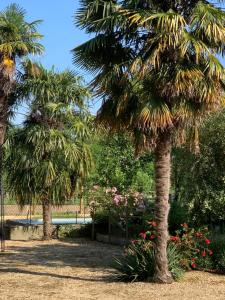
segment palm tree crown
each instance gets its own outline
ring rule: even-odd
[[[15,65],[18,59],[19,59],[30,54],[36,55],[37,54],[41,54],[44,50],[43,46],[39,43],[37,41],[42,38],[42,35],[37,32],[37,27],[41,22],[40,20],[34,21],[30,23],[25,20],[26,11],[15,4],[11,4],[4,11],[0,12],[0,63],[1,69],[5,74],[9,76],[13,76],[15,71]]]
[[[41,54],[45,48],[37,41],[43,37],[37,32],[37,27],[41,21],[34,21],[29,23],[25,20],[26,12],[16,4],[10,4],[5,10],[0,12],[0,145],[4,144],[4,140],[7,123],[11,107],[18,99],[11,96],[14,91],[16,83],[16,77],[20,72],[17,65],[21,62],[21,59],[31,54]]]
[[[169,128],[175,129],[176,135],[180,135],[185,126],[195,127],[204,115],[217,108],[224,98],[224,69],[216,55],[224,55],[225,28],[224,30],[225,14],[222,10],[206,1],[169,1],[93,1],[83,0],[77,15],[77,24],[89,33],[95,33],[95,37],[74,49],[74,62],[97,75],[92,83],[98,95],[103,96],[104,100],[102,107],[99,113],[99,119],[111,127],[124,126],[131,129],[136,135],[141,132],[143,143],[148,141],[148,146],[153,145],[158,133]],[[140,149],[140,134],[137,145]]]

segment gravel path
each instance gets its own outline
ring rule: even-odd
[[[191,272],[187,273],[184,279],[180,282],[169,285],[161,285],[146,283],[140,283],[128,284],[115,282],[114,279],[113,271],[109,266],[113,256],[121,254],[121,249],[115,246],[113,247],[99,243],[82,240],[76,240],[76,242],[66,241],[54,241],[47,242],[38,241],[32,242],[23,242],[7,241],[7,252],[4,254],[0,254],[0,300],[44,299],[81,300],[85,299],[96,300],[147,300],[200,300],[205,299],[210,300],[225,299],[225,276],[211,274],[200,272]]]

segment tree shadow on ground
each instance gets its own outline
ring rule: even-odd
[[[0,263],[0,273],[6,272],[19,273],[43,276],[49,276],[57,278],[61,278],[88,281],[112,281],[112,277],[115,278],[111,269],[113,258],[121,255],[122,251],[121,247],[109,245],[82,239],[77,240],[55,241],[45,242],[47,241],[17,242],[10,241],[7,251],[1,258]],[[85,277],[73,276],[72,272],[74,267],[74,274],[76,274],[76,269],[82,268],[90,273],[88,274],[98,272],[100,268],[104,275],[95,277],[95,278],[89,276],[86,278]],[[56,272],[55,268],[59,269],[68,267],[71,267],[69,274],[60,274]],[[41,270],[35,270],[34,266],[41,268]],[[42,273],[42,266],[44,268]]]
[[[76,276],[64,275],[57,274],[53,273],[36,271],[31,271],[18,268],[6,268],[8,269],[2,268],[4,269],[0,269],[0,273],[17,273],[29,275],[45,276],[49,276],[54,278],[63,279],[67,279],[84,281],[91,282],[102,282],[102,281],[110,283],[110,282],[114,282],[115,280],[114,276],[111,275],[102,277],[92,278],[88,278]]]

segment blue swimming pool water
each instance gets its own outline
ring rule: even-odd
[[[92,222],[92,219],[90,218],[60,218],[56,219],[52,219],[52,223],[53,225],[57,225],[82,224],[88,224]],[[17,220],[9,220],[10,223],[22,225],[43,225],[43,220],[41,219],[34,220],[24,219],[19,219]]]

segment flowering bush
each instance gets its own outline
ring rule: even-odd
[[[183,258],[182,263],[183,267],[187,269],[196,269],[196,268],[200,269],[202,268],[207,269],[212,267],[211,258],[214,252],[210,248],[211,240],[210,242],[208,229],[206,228],[196,230],[193,228],[191,228],[185,223],[181,225],[181,229],[177,231],[175,236],[170,236],[170,242],[175,243],[177,246],[178,251],[182,254]]]
[[[124,236],[126,232],[135,237],[141,228],[145,228],[145,220],[151,216],[150,210],[146,200],[142,194],[131,190],[126,193],[120,193],[116,187],[107,188],[103,188],[98,186],[93,186],[89,193],[89,205],[92,218],[96,221],[94,222],[99,225],[97,231],[101,227],[105,227],[101,229],[101,233],[107,233],[109,219],[110,223],[111,233],[115,234],[119,236]],[[102,220],[104,221],[102,224]]]
[[[197,230],[189,228],[187,224],[185,223],[181,225],[181,229],[176,232],[176,235],[170,237],[167,250],[169,269],[174,279],[179,279],[185,270],[196,269],[211,269],[213,266],[213,250],[210,248],[211,242],[209,238],[209,233],[207,228]],[[154,255],[157,237],[157,224],[155,221],[148,222],[148,230],[140,231],[138,239],[132,240],[130,245],[126,248],[124,256],[121,260],[116,260],[116,269],[120,272],[119,278],[122,280],[133,281],[149,279],[153,276],[154,270]]]
[[[137,211],[141,211],[145,210],[146,206],[144,202],[144,198],[142,194],[138,192],[128,191],[128,193],[124,194],[120,194],[117,188],[116,187],[108,188],[105,189],[97,185],[93,186],[89,193],[89,197],[91,201],[90,200],[89,205],[91,209],[100,207],[103,209],[115,209],[118,211],[124,211],[124,207],[130,211],[137,210]]]
[[[169,244],[171,243],[175,244],[178,250],[182,256],[181,265],[186,269],[207,268],[211,268],[211,258],[209,258],[213,255],[213,251],[210,248],[211,241],[208,237],[209,233],[207,228],[197,230],[187,227],[189,226],[185,223],[181,225],[181,229],[177,231],[175,236],[170,236]],[[141,239],[155,241],[157,237],[156,228],[157,224],[153,220],[152,222],[148,222],[149,226],[149,231],[142,231],[139,235]]]

